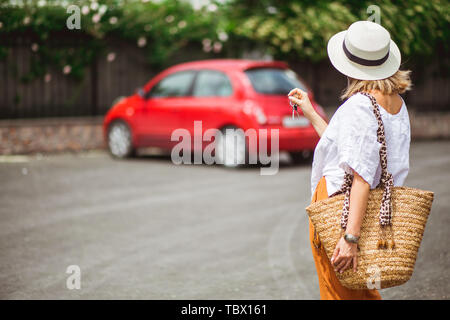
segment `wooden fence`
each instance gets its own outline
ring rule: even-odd
[[[30,69],[31,42],[28,38],[18,38],[15,44],[10,46],[8,54],[4,60],[0,62],[0,119],[48,117],[86,116],[104,114],[116,97],[133,93],[137,87],[144,85],[156,73],[149,68],[144,54],[137,47],[125,42],[111,42],[106,52],[114,54],[114,61],[109,61],[103,56],[86,68],[83,80],[77,81],[63,74],[62,70],[50,70],[49,77],[42,77],[25,84],[20,78],[24,74]]]
[[[8,54],[0,63],[0,119],[6,119],[50,117],[85,116],[104,114],[111,105],[114,99],[119,96],[132,94],[136,88],[143,85],[160,70],[151,70],[146,62],[146,58],[142,50],[131,44],[121,41],[109,41],[107,52],[114,53],[115,57],[114,61],[109,61],[103,56],[86,69],[85,76],[82,81],[76,81],[63,74],[61,70],[51,70],[50,79],[40,78],[25,84],[19,80],[21,75],[29,71],[32,40],[26,37],[17,37],[14,42],[8,44],[9,50]],[[434,63],[426,65],[415,65],[410,63],[407,67],[413,70],[414,90],[406,95],[406,101],[410,107],[414,108],[418,111],[448,111],[450,98],[448,70],[441,67],[441,63]],[[290,61],[290,66],[301,75],[312,88],[315,94],[316,100],[324,106],[337,106],[340,102],[338,98],[346,83],[345,77],[340,74],[326,61],[316,64],[298,61]],[[178,58],[173,59],[173,64],[183,61],[205,58],[205,54],[198,48],[180,53]]]
[[[450,112],[450,75],[448,69],[450,65],[448,57],[437,55],[436,59],[432,62],[407,61],[402,65],[401,69],[412,70],[412,75],[413,89],[403,95],[409,109],[413,109],[417,112],[428,112],[433,111],[446,112]],[[341,94],[347,83],[346,77],[336,71],[329,61],[327,60],[317,64],[313,64],[306,62],[291,62],[290,66],[301,75],[311,87],[315,95],[317,101],[325,107],[331,107],[339,105],[341,102],[338,98]],[[447,61],[438,61],[439,57]]]

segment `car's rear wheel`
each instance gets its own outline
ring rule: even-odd
[[[215,155],[216,163],[224,165],[226,167],[234,168],[237,167],[242,166],[246,163],[247,157],[247,151],[246,138],[243,130],[232,126],[228,126],[221,129],[222,134],[217,136],[215,142]]]
[[[134,150],[132,142],[132,135],[131,130],[127,123],[120,120],[115,121],[109,126],[107,139],[109,151],[114,157],[121,158],[126,158],[134,155]]]
[[[295,152],[291,152],[290,155],[291,159],[294,164],[305,164],[311,162],[313,157],[313,152],[310,150],[303,150],[305,151]]]

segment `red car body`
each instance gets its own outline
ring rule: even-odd
[[[289,70],[287,63],[277,61],[263,61],[232,59],[213,59],[183,63],[171,67],[158,74],[143,87],[141,92],[120,100],[107,113],[104,119],[104,132],[106,140],[110,124],[117,120],[124,121],[130,128],[133,148],[150,147],[158,147],[164,149],[171,149],[177,142],[171,141],[171,133],[178,128],[186,128],[194,137],[194,121],[202,121],[202,135],[205,130],[212,128],[220,129],[231,126],[244,129],[270,129],[279,129],[279,151],[298,152],[314,149],[319,139],[318,135],[308,122],[300,126],[285,126],[282,120],[292,116],[292,111],[287,96],[287,92],[274,94],[262,94],[256,90],[245,71],[252,70],[272,69]],[[227,96],[212,96],[200,97],[191,95],[168,97],[145,97],[159,82],[169,76],[179,72],[209,70],[220,72],[228,77],[233,91]],[[312,91],[307,88],[310,100],[315,109],[326,119],[323,109],[314,101]],[[249,152],[254,152],[255,147],[251,147]],[[203,142],[203,148],[209,143]],[[270,146],[270,139],[266,144]]]

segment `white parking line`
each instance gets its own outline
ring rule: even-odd
[[[29,156],[19,155],[0,155],[0,163],[25,163],[30,161],[30,157]]]

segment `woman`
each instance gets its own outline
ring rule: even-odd
[[[377,99],[385,129],[387,148],[388,170],[393,176],[395,186],[403,185],[409,169],[410,123],[405,103],[399,95],[410,89],[411,83],[409,76],[410,71],[399,71],[401,57],[398,47],[390,38],[389,32],[380,25],[366,21],[359,21],[352,24],[348,30],[336,34],[329,40],[327,51],[332,64],[339,71],[348,77],[348,85],[341,98],[347,99],[337,110],[328,125],[313,108],[306,93],[296,87],[289,94],[289,100],[300,107],[321,138],[315,149],[311,179],[312,201],[318,201],[328,197],[340,189],[346,172],[353,174],[353,182],[350,195],[350,208],[345,235],[338,242],[331,259],[328,258],[310,220],[310,240],[319,280],[319,284],[321,299],[382,299],[377,290],[352,290],[342,286],[334,272],[342,272],[350,268],[357,271],[357,246],[362,220],[365,213],[370,189],[379,185],[381,171],[379,153],[381,144],[377,140],[377,121],[373,113],[370,98],[361,93],[368,93]]]

